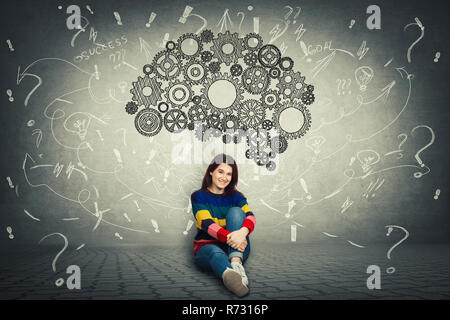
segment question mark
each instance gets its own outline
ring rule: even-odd
[[[293,8],[289,6],[285,6],[284,8],[288,8],[288,12],[284,17],[285,20],[287,20],[292,13],[293,12]]]
[[[191,9],[185,16],[183,13],[183,16],[184,22],[181,22],[182,21],[181,17],[179,21],[180,23],[185,23],[186,19],[191,16],[199,18],[201,21],[202,19],[203,24],[195,33],[196,35],[200,34],[201,31],[207,27],[207,20],[203,17],[197,14],[193,13],[191,13],[192,9],[191,7]],[[194,40],[192,38],[191,43],[192,45],[194,41]],[[187,7],[186,7],[185,11],[189,8]]]
[[[420,37],[413,42],[410,46],[407,51],[407,58],[409,63],[411,63],[411,56],[410,58],[412,48],[424,37],[424,31],[425,27],[422,24],[420,20],[416,17],[415,18],[416,23],[411,23],[407,25],[404,28],[404,32],[409,26],[413,25],[417,25],[420,28],[421,32],[421,33]]]
[[[45,236],[40,240],[38,244],[39,244],[45,239],[49,237],[54,235],[58,235],[62,237],[64,240],[64,246],[62,250],[60,250],[53,260],[52,262],[52,266],[53,272],[56,272],[56,262],[61,254],[65,251],[68,246],[68,241],[66,236],[60,233],[53,233]],[[62,278],[60,278],[55,281],[55,285],[59,287],[64,283],[64,279]]]
[[[434,143],[435,137],[434,131],[429,126],[423,125],[418,125],[411,130],[411,134],[413,134],[416,129],[421,127],[429,130],[431,134],[431,139],[429,143],[417,151],[415,155],[415,158],[421,167],[425,167],[429,170],[425,173],[419,172],[415,172],[414,175],[415,178],[420,178],[425,174],[426,174],[431,171],[430,170],[423,162],[420,157],[420,153],[426,149]]]
[[[296,7],[298,10],[294,17],[294,20],[293,22],[295,25],[296,21],[295,19],[297,18],[301,11],[301,7]]]
[[[337,79],[336,81],[338,84],[337,88],[338,92],[337,90],[337,95],[340,95],[340,89],[339,91],[341,80],[342,79]]]
[[[405,232],[405,235],[400,241],[393,245],[387,253],[387,258],[390,259],[391,259],[391,255],[390,257],[392,251],[409,237],[409,232],[404,228],[400,226],[392,225],[388,225],[384,227],[389,229],[388,230],[386,236],[390,236],[390,235],[393,230],[393,228],[399,228]],[[386,269],[387,274],[391,274],[395,272],[395,267],[390,267]]]
[[[401,159],[403,156],[404,155],[400,152],[404,150],[401,149],[401,148],[404,143],[406,142],[407,138],[407,134],[403,133],[402,133],[398,135],[398,139],[400,139],[400,137],[404,137],[404,139],[399,143],[398,147],[398,151],[400,151],[399,155],[398,153],[397,159]]]
[[[242,18],[239,25],[239,32],[241,32],[241,26],[245,17],[245,14],[242,12],[238,12],[237,15],[238,17],[241,13],[242,17]]]
[[[351,79],[348,79],[348,82],[347,89],[351,88],[350,87],[351,83]],[[351,90],[349,90],[348,93],[349,94],[351,94]]]

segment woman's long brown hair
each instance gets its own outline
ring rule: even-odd
[[[234,194],[236,191],[242,195],[236,188],[238,181],[238,169],[237,165],[235,161],[232,157],[222,153],[215,156],[206,170],[205,174],[202,181],[202,185],[201,189],[206,191],[208,187],[212,184],[212,177],[209,172],[213,172],[221,163],[226,163],[232,167],[232,178],[230,182],[224,190],[224,194],[228,196]]]

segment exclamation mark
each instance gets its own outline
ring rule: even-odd
[[[98,68],[97,64],[94,65],[95,71],[95,76],[96,80],[99,80],[99,75]]]
[[[157,233],[161,233],[160,232],[157,221],[153,219],[151,219],[151,222],[154,228],[155,228],[155,232]]]
[[[12,95],[12,91],[11,89],[7,89],[6,92],[9,97],[10,98],[8,98],[11,103],[12,101],[13,103],[14,99]]]
[[[120,15],[118,12],[113,12],[114,16],[116,19],[118,25],[122,25],[122,23]]]
[[[312,198],[307,188],[307,186],[305,180],[302,178],[300,178],[300,182],[304,190],[307,195],[306,197],[309,201]]]
[[[10,39],[7,39],[6,41],[8,45],[10,51],[13,52],[14,50],[13,45],[12,47],[12,43]]]
[[[185,235],[187,235],[189,230],[190,230],[193,224],[193,221],[191,220],[189,220],[185,231],[182,233]]]
[[[138,203],[137,200],[133,200],[137,208],[137,211],[141,212],[141,208],[140,208]]]
[[[105,141],[104,140],[101,134],[100,130],[96,130],[97,133],[100,138],[101,141]]]
[[[355,23],[355,21],[356,20],[352,19],[351,18],[350,25],[347,27],[351,29]]]
[[[120,153],[117,149],[113,149],[114,155],[115,153],[116,158],[119,163],[122,163],[122,161]]]
[[[291,225],[291,242],[296,242],[297,234],[297,225]]]
[[[169,170],[165,170],[164,176],[164,180],[162,181],[167,182],[167,178],[169,177],[170,173],[170,171]]]
[[[260,17],[254,17],[253,20],[254,29],[254,33],[259,34],[259,27]]]
[[[94,13],[89,5],[86,5],[87,10],[89,11],[92,16]]]
[[[439,196],[441,192],[440,188],[439,190],[438,188],[435,192],[435,194],[433,198],[435,199],[433,200],[438,200]]]
[[[259,27],[260,17],[254,17],[253,19],[254,33],[259,34]],[[258,40],[255,38],[253,38],[254,45],[257,45],[258,44]]]
[[[182,17],[179,18],[179,23],[183,23],[182,24],[186,23],[186,20],[193,9],[193,7],[191,7],[188,5],[187,5],[184,10]]]
[[[5,178],[7,179],[7,180],[10,188],[13,189],[14,189],[14,185],[10,177],[9,176]]]
[[[169,40],[170,35],[169,33],[165,33],[161,47],[161,48],[165,48],[166,44]]]
[[[155,19],[157,14],[153,12],[152,12],[150,16],[149,21],[146,23],[146,27],[149,28],[150,28],[151,24]]]

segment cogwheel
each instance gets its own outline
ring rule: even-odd
[[[228,115],[224,117],[222,123],[222,127],[224,131],[229,130],[234,130],[239,128],[239,118],[234,115]]]
[[[270,67],[269,73],[269,77],[273,79],[278,79],[280,76],[281,75],[281,71],[277,68],[276,67],[272,67],[271,69]]]
[[[265,107],[271,110],[274,108],[276,108],[279,102],[280,102],[280,98],[278,94],[278,91],[274,90],[268,90],[261,94],[261,101],[264,107]]]
[[[222,130],[218,128],[212,128],[208,129],[211,130],[211,135],[214,137],[220,137],[222,134]]]
[[[205,142],[209,140],[212,136],[211,134],[211,130],[209,130],[209,127],[205,124],[200,123],[196,122],[195,125],[194,130],[194,134],[198,140]]]
[[[243,70],[242,66],[239,64],[235,64],[231,66],[230,71],[231,75],[234,76],[240,76],[242,74]]]
[[[294,65],[294,61],[289,57],[284,57],[280,59],[279,65],[280,69],[284,71],[288,71],[292,70]]]
[[[154,72],[159,79],[168,81],[174,79],[180,74],[181,70],[181,60],[173,53],[169,51],[165,50],[160,52],[155,56],[152,64],[154,68]]]
[[[164,125],[167,130],[168,131],[172,133],[175,132],[179,132],[183,130],[187,127],[188,121],[186,114],[182,111],[178,109],[171,109],[165,114],[164,119]]]
[[[135,114],[138,110],[138,107],[136,103],[134,102],[128,102],[126,105],[125,109],[127,113],[131,115]]]
[[[232,114],[234,110],[242,100],[244,91],[241,87],[238,79],[231,76],[226,73],[220,74],[214,74],[203,82],[203,88],[201,89],[202,95],[202,99],[206,105],[206,109],[212,112],[220,112],[226,115]]]
[[[273,122],[271,120],[265,119],[267,120],[264,120],[262,124],[262,128],[269,131],[273,128]]]
[[[264,151],[258,151],[260,152],[256,152],[254,160],[258,166],[264,166],[268,164],[270,160],[269,156],[267,155],[269,154]]]
[[[197,95],[192,98],[192,102],[196,105],[199,105],[201,102],[201,97]]]
[[[314,86],[312,85],[308,85],[306,89],[307,91],[312,92],[314,91]]]
[[[259,50],[261,47],[263,43],[262,37],[258,34],[254,33],[250,33],[246,35],[243,40],[243,44],[244,50],[255,51]]]
[[[138,106],[144,105],[145,107],[156,106],[157,102],[161,99],[161,94],[162,92],[161,87],[161,83],[158,82],[156,78],[150,78],[147,74],[143,78],[139,76],[137,82],[132,82],[133,88],[129,91],[133,95],[132,100],[137,102]]]
[[[206,122],[208,127],[211,128],[222,130],[222,128],[223,114],[219,113],[212,113],[206,117]]]
[[[280,133],[280,135],[289,140],[299,139],[302,136],[309,130],[311,122],[311,117],[309,112],[307,108],[299,101],[287,101],[276,110],[273,115],[273,121],[274,125]],[[303,118],[300,124],[301,124],[300,128],[295,131],[291,132],[284,129],[283,128],[280,123],[280,116],[286,109],[292,109],[297,110],[301,113]]]
[[[195,128],[195,123],[193,122],[189,122],[187,126],[188,130],[193,131]]]
[[[153,136],[159,133],[162,127],[163,120],[159,112],[153,109],[145,108],[138,113],[135,118],[135,127],[139,133],[145,136]]]
[[[302,102],[307,105],[311,105],[314,102],[315,98],[314,94],[310,91],[307,91],[302,94],[301,99]]]
[[[169,51],[175,50],[176,48],[176,43],[172,41],[168,41],[166,44],[166,49]]]
[[[243,125],[248,128],[256,128],[262,123],[265,118],[265,109],[259,101],[251,99],[244,101],[239,107],[237,111],[238,117]]]
[[[274,45],[268,44],[261,47],[258,52],[258,57],[260,64],[264,66],[269,68],[274,67],[278,65],[281,58],[281,51]]]
[[[266,165],[267,170],[270,171],[274,171],[276,168],[276,163],[273,161],[269,161]]]
[[[207,115],[206,111],[205,111],[203,106],[199,105],[195,105],[191,107],[190,107],[188,111],[188,116],[190,120],[195,121],[203,121],[206,119]]]
[[[167,103],[163,101],[163,102],[158,103],[158,110],[162,113],[164,113],[168,111],[169,109],[169,104],[167,104]]]
[[[257,62],[258,62],[258,58],[255,52],[250,52],[244,55],[244,62],[249,66],[256,66]]]
[[[247,133],[248,134],[247,141],[248,145],[252,148],[259,150],[263,150],[265,147],[269,145],[270,137],[270,135],[268,131],[264,129],[249,129]]]
[[[284,71],[282,75],[279,79],[279,81],[276,86],[278,87],[280,93],[285,99],[292,98],[296,98],[300,99],[303,92],[306,86],[304,82],[305,78],[306,77],[302,77],[300,72],[296,72],[292,71]]]
[[[264,67],[259,66],[255,66],[246,69],[242,75],[242,82],[244,87],[249,93],[254,94],[259,94],[263,92],[267,89],[270,84],[270,79],[267,72]]]
[[[201,59],[203,62],[207,62],[211,61],[213,57],[213,53],[209,51],[203,51],[201,54]]]
[[[216,74],[214,73],[219,73],[220,71],[220,63],[216,61],[214,61],[209,64],[209,69],[211,73]]]
[[[194,85],[196,84],[200,84],[206,77],[208,72],[207,67],[201,62],[194,60],[193,61],[188,63],[184,68],[184,74],[185,80]]]
[[[246,158],[249,159],[254,159],[256,155],[256,150],[252,149],[247,149],[245,153]]]
[[[247,136],[247,132],[243,129],[241,128],[239,128],[235,130],[235,133],[233,138],[233,142],[236,144],[240,143],[241,142],[243,138]]]
[[[234,134],[232,138],[233,139],[233,143],[238,144],[240,143],[242,139],[238,136],[240,135]]]
[[[191,90],[190,86],[182,82],[175,82],[171,84],[170,83],[167,92],[167,97],[173,106],[180,108],[187,104],[191,101],[193,94],[192,90]]]
[[[202,51],[203,47],[202,42],[200,37],[192,33],[186,33],[179,37],[177,41],[177,45],[178,51],[182,58],[187,59],[193,59],[197,57]],[[191,40],[193,40],[192,44]]]
[[[146,75],[151,75],[149,74],[153,73],[154,69],[152,65],[151,64],[147,64],[143,66],[143,73]]]
[[[233,136],[231,134],[227,133],[225,134],[223,134],[222,139],[222,141],[226,144],[228,144],[232,142],[233,138]]]
[[[239,38],[237,33],[231,34],[229,30],[224,33],[219,33],[216,38],[212,40],[212,44],[211,49],[220,62],[224,62],[227,66],[233,63],[237,63],[239,58],[242,58],[242,54],[243,48],[242,42]]]
[[[285,152],[288,146],[288,143],[286,139],[282,136],[276,136],[272,138],[270,142],[270,146],[274,154],[282,153]]]
[[[203,42],[207,43],[213,40],[214,36],[213,32],[211,30],[207,29],[206,29],[201,32],[200,37]]]

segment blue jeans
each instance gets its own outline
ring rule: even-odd
[[[243,253],[229,246],[225,243],[220,242],[203,245],[197,252],[195,256],[195,262],[200,269],[205,270],[212,270],[217,276],[221,278],[224,271],[228,268],[232,268],[229,260],[233,257],[240,257],[242,262],[246,261],[250,252],[250,243],[248,235],[247,238],[246,236],[247,245]],[[226,217],[226,230],[231,231],[235,231],[240,229],[245,219],[246,215],[242,209],[238,207],[233,207],[228,210]]]

